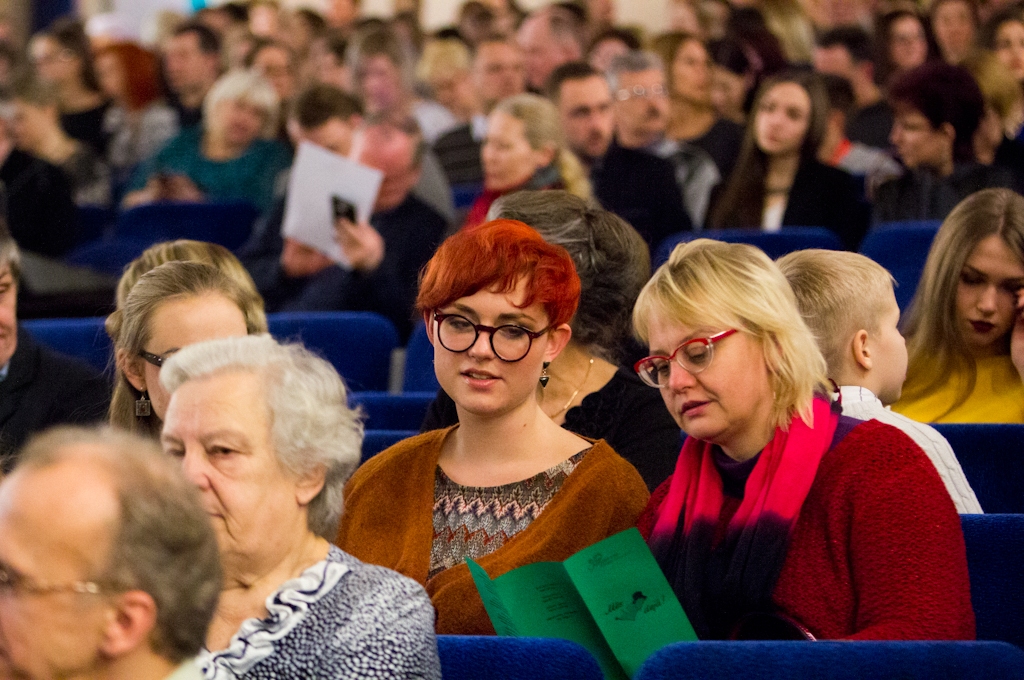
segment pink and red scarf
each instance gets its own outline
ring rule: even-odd
[[[779,428],[761,453],[747,480],[742,500],[719,542],[715,543],[716,529],[724,503],[723,482],[713,458],[713,444],[690,437],[685,441],[649,541],[653,553],[672,585],[700,639],[720,639],[728,637],[737,620],[746,613],[771,611],[771,595],[786,557],[793,528],[816,475],[820,461],[832,445],[839,419],[825,399],[815,398],[813,405],[813,428],[797,417],[793,419],[787,432]]]

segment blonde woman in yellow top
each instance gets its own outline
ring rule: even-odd
[[[908,374],[902,397],[892,410],[924,422],[1024,423],[1024,204],[1024,197],[1008,189],[986,189],[966,197],[945,219],[932,246],[905,325],[909,356]]]

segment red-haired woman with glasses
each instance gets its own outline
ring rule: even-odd
[[[643,381],[660,391],[667,408],[687,435],[673,476],[655,491],[638,524],[701,639],[764,637],[879,639],[973,639],[975,630],[964,542],[956,509],[929,459],[911,439],[891,425],[845,417],[825,398],[826,365],[783,274],[763,252],[751,246],[700,239],[678,247],[642,290],[634,311],[635,330],[649,343],[652,355],[635,364]]]
[[[569,322],[579,302],[580,282],[568,253],[519,221],[497,220],[461,231],[444,242],[424,270],[417,305],[423,315],[434,350],[435,371],[441,386],[456,404],[460,424],[403,441],[368,461],[354,474],[345,491],[346,507],[335,544],[362,560],[393,569],[424,584],[438,612],[437,631],[448,634],[494,634],[464,561],[473,558],[494,578],[528,563],[563,560],[585,547],[633,525],[649,494],[637,471],[602,440],[590,441],[558,426],[542,410],[537,398],[546,382],[546,368],[572,337]]]

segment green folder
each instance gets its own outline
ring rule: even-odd
[[[526,565],[492,580],[483,568],[467,557],[467,563],[496,632],[505,636],[554,637],[578,642],[594,655],[608,680],[626,680],[633,676],[646,658],[655,651],[672,642],[698,640],[678,600],[638,530],[633,528],[614,535],[581,551],[563,562],[543,562]]]

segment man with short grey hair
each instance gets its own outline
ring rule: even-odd
[[[624,148],[645,150],[672,163],[675,167],[676,179],[683,196],[683,201],[692,222],[698,229],[704,222],[712,190],[722,179],[715,163],[707,153],[694,145],[666,138],[670,109],[669,96],[663,64],[659,57],[650,53],[634,51],[615,58],[610,65],[607,74],[613,97],[617,140]]]
[[[38,436],[23,450],[18,467],[0,485],[0,676],[40,680],[57,677],[67,679],[198,680],[202,677],[192,659],[201,649],[220,593],[221,573],[217,540],[198,495],[173,460],[164,456],[154,443],[124,432],[63,427]]]

